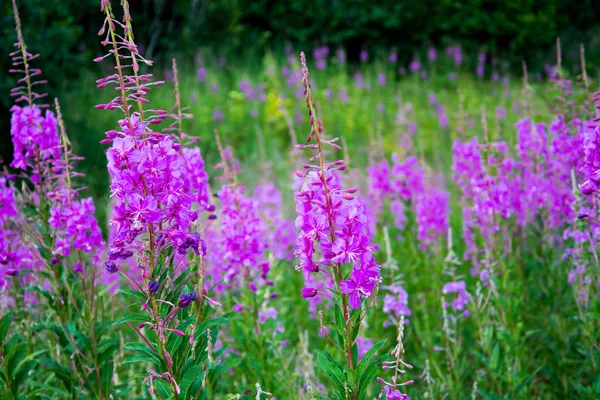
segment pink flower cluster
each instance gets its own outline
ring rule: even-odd
[[[84,253],[93,255],[98,260],[99,253],[103,248],[102,234],[96,218],[94,217],[95,209],[93,198],[73,199],[67,198],[54,198],[55,202],[50,211],[49,226],[56,231],[56,242],[54,252],[55,255],[66,257],[70,255],[72,250],[82,251]]]
[[[118,121],[122,131],[108,131],[106,137],[112,140],[112,147],[107,151],[108,169],[111,176],[111,195],[115,203],[111,222],[116,228],[116,235],[109,247],[109,259],[113,260],[131,257],[133,248],[139,248],[140,243],[135,243],[135,239],[142,233],[153,235],[163,234],[170,239],[175,247],[184,252],[192,245],[188,239],[187,230],[191,222],[197,219],[197,212],[192,209],[192,194],[183,159],[178,152],[179,144],[174,144],[170,136],[153,132],[134,114],[131,118]]]
[[[573,121],[574,135],[559,114],[548,130],[544,124],[533,124],[527,117],[516,123],[518,142],[512,155],[508,145],[503,142],[480,144],[476,138],[465,142],[456,140],[453,147],[453,177],[461,190],[464,226],[463,237],[467,245],[466,258],[477,259],[477,254],[494,246],[493,241],[495,232],[502,231],[502,236],[515,235],[514,229],[502,222],[513,218],[520,230],[534,223],[541,223],[541,227],[550,231],[558,229],[574,217],[575,197],[572,190],[572,171],[577,171],[581,163],[579,153],[582,132],[579,121]],[[482,243],[485,249],[479,248]]]
[[[379,265],[374,262],[373,249],[366,234],[366,218],[363,207],[349,193],[355,190],[342,190],[339,186],[339,179],[333,171],[327,171],[326,176],[328,195],[326,195],[318,171],[310,171],[306,176],[303,184],[299,191],[295,192],[296,210],[298,214],[295,224],[299,232],[297,239],[296,254],[299,259],[299,267],[303,272],[308,285],[312,282],[311,274],[320,272],[322,268],[337,264],[351,263],[354,268],[349,280],[342,281],[341,290],[350,296],[350,306],[357,308],[360,304],[360,297],[367,298],[371,296],[375,282],[379,281]],[[332,232],[335,239],[332,243]],[[331,217],[329,221],[328,207]]]
[[[267,230],[260,218],[254,201],[245,194],[246,189],[239,184],[231,183],[222,186],[218,194],[221,205],[218,211],[218,224],[210,228],[206,233],[207,244],[210,250],[208,254],[208,272],[215,290],[220,291],[241,286],[248,286],[252,290],[256,290],[259,285],[272,284],[268,279],[270,265],[265,254],[269,246],[267,239]]]
[[[407,210],[413,210],[418,228],[419,247],[426,250],[438,242],[447,233],[449,209],[449,196],[446,190],[440,189],[439,184],[426,175],[417,157],[411,156],[401,161],[397,154],[392,154],[393,165],[391,169],[387,160],[377,161],[367,168],[371,198],[371,205],[376,213],[374,217],[378,220],[387,202],[397,228],[403,229],[408,221]]]
[[[185,176],[189,183],[193,198],[193,202],[197,204],[199,213],[205,210],[211,211],[215,209],[211,204],[210,199],[209,176],[205,169],[204,161],[199,147],[195,147],[191,148],[182,148],[182,156],[185,167]]]
[[[54,115],[50,110],[46,110],[43,116],[41,108],[35,105],[22,107],[15,105],[11,108],[11,133],[14,149],[13,160],[11,164],[12,167],[24,170],[35,163],[40,164],[40,163],[59,158],[61,152],[59,136],[57,132],[57,121]],[[32,180],[37,181],[41,171],[34,170]]]
[[[17,208],[15,201],[15,191],[13,187],[8,184],[8,180],[4,177],[0,177],[0,306],[5,307],[12,307],[14,299],[7,294],[12,286],[12,281],[16,276],[20,285],[30,284],[34,278],[32,274],[23,274],[23,270],[33,270],[37,269],[39,256],[35,257],[34,249],[24,243],[23,233],[19,227],[19,218]],[[26,299],[29,304],[36,299],[26,292]]]
[[[452,307],[455,312],[461,312],[467,318],[470,314],[469,310],[466,307],[470,299],[470,294],[466,290],[466,283],[463,281],[457,281],[455,282],[449,282],[444,285],[442,292],[444,295],[455,294],[455,296],[451,303],[446,302],[443,304],[444,308]]]
[[[272,182],[265,181],[255,187],[254,194],[255,207],[258,211],[263,223],[269,228],[267,232],[269,247],[273,255],[276,259],[290,261],[293,259],[293,255],[296,235],[293,220],[286,219],[283,215],[281,210],[282,198],[280,191]]]

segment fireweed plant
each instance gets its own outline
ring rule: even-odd
[[[106,19],[98,35],[103,37],[102,44],[108,48],[107,54],[94,60],[100,61],[111,56],[114,60],[114,73],[97,81],[99,87],[114,86],[118,94],[107,103],[98,105],[98,109],[122,111],[124,117],[119,123],[119,130],[107,131],[104,143],[112,144],[107,153],[114,210],[110,223],[116,227],[116,234],[109,245],[105,265],[107,274],[119,273],[119,263],[134,256],[143,280],[140,284],[122,273],[130,288],[119,291],[128,296],[140,310],[119,320],[116,324],[127,323],[141,341],[126,342],[124,348],[138,353],[122,362],[127,363],[144,363],[148,366],[144,381],[150,394],[157,393],[160,397],[177,399],[200,398],[205,395],[207,377],[213,361],[212,352],[219,324],[223,319],[210,320],[206,318],[211,306],[204,285],[204,257],[206,253],[206,244],[197,231],[198,212],[193,205],[199,199],[197,179],[187,174],[188,162],[181,147],[183,114],[177,84],[175,91],[176,104],[175,109],[179,141],[174,141],[173,135],[156,132],[151,128],[169,116],[164,110],[145,109],[148,93],[152,86],[162,83],[151,81],[153,75],[140,73],[140,63],[149,67],[152,63],[141,56],[133,40],[132,21],[127,1],[122,1],[123,15],[122,23],[116,19],[109,1],[102,0],[100,8]],[[180,269],[180,263],[187,263],[186,268]],[[202,207],[208,206],[200,201]]]
[[[305,181],[294,195],[298,215],[296,222],[298,233],[296,254],[299,260],[298,271],[303,273],[306,285],[302,290],[302,297],[310,299],[320,295],[323,307],[333,308],[331,316],[325,319],[323,309],[319,311],[321,323],[319,334],[327,338],[343,355],[343,364],[328,353],[319,353],[318,364],[332,379],[334,393],[337,398],[357,399],[365,397],[368,386],[376,376],[384,358],[374,359],[374,355],[384,345],[385,340],[372,347],[359,362],[357,340],[361,327],[361,322],[369,311],[376,296],[377,287],[380,283],[380,266],[376,263],[373,253],[374,249],[366,234],[366,218],[363,207],[353,196],[357,189],[341,189],[338,172],[345,169],[343,159],[328,163],[325,159],[325,146],[337,150],[342,148],[336,144],[338,138],[325,140],[323,126],[316,113],[316,106],[311,89],[305,55],[300,53],[305,100],[310,120],[310,132],[305,143],[297,146],[315,151],[309,162],[317,164],[302,164],[305,171],[296,174]],[[387,381],[386,386],[393,385],[393,392],[397,391],[395,379],[391,384]],[[365,304],[365,310],[360,307],[363,298],[371,304]]]
[[[101,289],[98,266],[104,246],[99,226],[94,216],[94,200],[80,196],[86,188],[77,183],[83,175],[75,171],[74,163],[81,159],[72,153],[58,100],[54,101],[55,114],[42,100],[47,95],[35,91],[46,82],[38,79],[42,71],[31,64],[39,56],[29,53],[23,37],[17,6],[13,0],[17,37],[16,50],[11,55],[14,67],[10,72],[21,75],[12,93],[16,103],[11,109],[11,134],[14,150],[11,166],[17,173],[3,176],[2,229],[0,255],[2,267],[2,303],[16,310],[3,316],[1,324],[24,324],[28,314],[38,316],[39,320],[8,339],[6,325],[0,329],[0,340],[3,344],[3,395],[14,398],[24,392],[33,397],[44,393],[66,398],[108,399],[113,390],[114,355],[120,344],[107,334],[109,328],[104,303],[100,295]],[[28,380],[43,372],[50,372],[55,376],[56,385],[37,387],[29,385]],[[39,349],[26,354],[41,337],[57,350]]]
[[[248,390],[258,382],[267,390],[281,394],[285,371],[281,364],[289,357],[287,349],[288,342],[284,338],[285,329],[277,310],[278,298],[271,275],[274,252],[269,241],[269,227],[261,217],[260,212],[264,204],[248,196],[244,182],[238,179],[240,166],[230,147],[223,148],[219,133],[215,129],[215,138],[222,161],[214,167],[222,170],[222,175],[216,178],[223,183],[216,193],[217,217],[207,231],[208,254],[207,259],[207,276],[216,298],[233,317],[228,325],[221,332],[218,344],[222,348],[226,343],[230,348],[228,358],[239,367],[231,371],[237,382],[236,390]],[[251,371],[251,377],[237,374],[239,370]]]

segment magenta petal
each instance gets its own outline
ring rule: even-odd
[[[361,301],[357,292],[353,292],[349,297],[349,304],[351,308],[355,309],[360,308]]]
[[[340,283],[340,288],[343,294],[349,294],[355,291],[356,286],[355,283],[349,280],[342,280]]]

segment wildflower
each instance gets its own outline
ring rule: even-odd
[[[429,47],[428,50],[428,60],[434,62],[432,61],[436,61],[437,57],[437,53],[435,47]]]
[[[313,288],[302,288],[302,297],[304,298],[308,298],[313,297],[317,295],[317,289]]]
[[[183,293],[180,298],[179,305],[180,309],[186,307],[192,303],[196,301],[196,299],[197,295],[195,289],[193,292],[189,294]]]
[[[148,284],[148,289],[150,293],[156,293],[160,285],[158,282],[154,281],[150,281]]]
[[[196,72],[196,74],[197,78],[200,83],[204,83],[206,80],[206,74],[207,76],[206,69],[203,67],[199,67]]]
[[[105,262],[106,270],[107,273],[112,274],[113,274],[119,271],[119,270],[115,263],[114,262],[109,260]]]
[[[366,298],[371,297],[376,280],[376,274],[361,270],[354,270],[351,274],[349,280],[342,280],[340,283],[340,288],[343,293],[349,296],[349,305],[353,308],[360,308],[360,297]]]

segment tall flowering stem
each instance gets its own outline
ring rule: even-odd
[[[345,170],[344,161],[326,162],[325,157],[325,144],[336,150],[342,149],[337,143],[338,138],[328,140],[323,137],[323,125],[317,116],[315,103],[311,89],[305,55],[301,52],[302,78],[305,100],[310,120],[310,132],[307,138],[307,143],[296,147],[314,150],[316,154],[310,158],[310,163],[318,160],[318,164],[304,164],[303,168],[309,172],[298,172],[297,176],[305,181],[295,195],[297,213],[296,226],[299,230],[296,254],[301,262],[297,269],[303,271],[307,285],[302,291],[302,296],[309,299],[333,296],[336,306],[334,325],[338,334],[331,338],[327,327],[324,323],[319,333],[327,337],[336,347],[343,351],[346,359],[348,371],[355,370],[358,361],[356,342],[361,322],[373,302],[362,312],[361,298],[372,298],[380,281],[379,266],[374,260],[372,247],[366,233],[367,218],[363,207],[353,195],[358,189],[342,189],[337,171]],[[347,382],[337,390],[353,398],[359,398],[364,387],[354,382]],[[330,271],[329,275],[320,267],[329,267]],[[351,266],[351,271],[344,271],[345,265]],[[317,252],[320,253],[320,259],[314,260]],[[315,143],[311,143],[314,137]]]
[[[32,54],[27,51],[27,47],[22,34],[21,23],[16,2],[16,0],[12,0],[14,17],[16,26],[17,40],[15,44],[16,50],[10,54],[14,68],[9,71],[12,73],[23,74],[23,77],[19,79],[15,88],[11,89],[11,96],[16,98],[14,103],[26,102],[29,107],[33,106],[36,100],[47,96],[47,93],[38,93],[34,91],[34,86],[46,84],[47,80],[42,80],[34,81],[34,77],[41,75],[41,70],[36,68],[31,68],[29,62],[39,57],[39,54]],[[47,107],[47,105],[42,105],[42,107]]]
[[[123,111],[125,118],[119,121],[120,130],[107,131],[104,143],[113,145],[107,152],[108,168],[111,178],[111,196],[115,204],[111,224],[117,228],[109,247],[106,269],[109,274],[119,272],[118,263],[135,256],[144,281],[142,285],[128,278],[134,298],[142,300],[143,323],[135,327],[129,320],[142,317],[137,315],[125,319],[145,343],[143,352],[152,354],[151,360],[156,361],[148,379],[150,394],[157,389],[163,398],[190,398],[186,393],[202,390],[193,382],[182,380],[192,356],[193,367],[206,372],[206,360],[200,356],[207,348],[197,348],[209,331],[199,324],[202,313],[207,310],[202,301],[206,294],[202,287],[203,275],[202,268],[188,268],[188,254],[192,253],[193,265],[201,266],[203,257],[206,253],[206,244],[192,228],[199,215],[194,208],[194,189],[188,176],[187,165],[179,142],[183,137],[182,126],[178,123],[176,129],[178,136],[156,132],[150,128],[170,116],[163,110],[143,109],[148,102],[147,95],[152,86],[163,83],[151,81],[152,74],[140,74],[140,63],[149,66],[153,63],[141,56],[133,40],[132,21],[127,1],[122,0],[123,22],[116,21],[109,0],[101,0],[101,7],[106,19],[98,35],[105,36],[101,43],[108,48],[107,54],[96,59],[100,61],[110,56],[114,57],[116,72],[97,81],[98,87],[113,85],[118,94],[107,103],[98,105],[98,109]],[[183,117],[179,96],[176,96],[177,121]],[[189,290],[187,283],[196,274],[199,283]],[[133,350],[140,350],[136,343],[125,346]],[[189,341],[182,341],[176,336],[189,336]],[[147,328],[150,332],[143,333],[142,328]],[[195,313],[189,310],[195,304]]]

